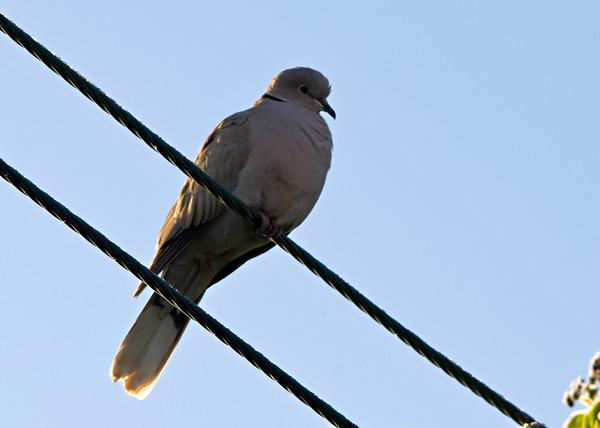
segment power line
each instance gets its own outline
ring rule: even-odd
[[[260,226],[260,217],[237,198],[229,193],[194,164],[147,127],[98,88],[5,17],[0,13],[0,29],[64,79],[164,157],[226,205],[256,227]],[[536,422],[533,418],[429,345],[393,318],[286,236],[282,236],[274,240],[277,244],[373,319],[397,337],[450,376],[521,425]]]
[[[34,184],[0,158],[0,175],[7,181],[77,233],[139,279],[147,284],[158,294],[193,320],[197,322],[253,365],[259,369],[336,427],[348,428],[357,426],[265,357],[174,288],[106,237]]]

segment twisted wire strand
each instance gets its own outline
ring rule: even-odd
[[[187,316],[198,323],[268,376],[336,427],[345,428],[358,427],[356,425],[285,372],[186,297],[123,250],[98,231],[23,176],[0,158],[0,176],[10,183],[56,218],[60,220],[77,233],[139,279],[147,284],[157,293],[171,304],[179,309]]]
[[[156,151],[181,170],[184,174],[193,179],[224,204],[256,227],[260,227],[260,217],[240,200],[225,190],[194,164],[147,127],[98,88],[5,17],[0,13],[0,30],[6,33],[12,39],[68,82]],[[448,358],[430,346],[409,330],[404,327],[336,274],[285,235],[274,240],[278,245],[377,322],[436,366],[519,424],[532,423],[536,420],[510,402]]]

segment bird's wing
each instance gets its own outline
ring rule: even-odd
[[[157,274],[166,268],[171,262],[189,243],[202,229],[204,225],[219,215],[225,208],[223,204],[211,195],[192,179],[188,177],[178,199],[169,212],[158,237],[156,254],[150,266],[150,270]],[[239,172],[243,167],[250,151],[248,135],[250,109],[233,115],[222,121],[209,136],[204,144],[195,160],[195,164],[226,189],[230,191],[235,187]],[[147,284],[142,282],[134,293],[134,297],[138,296]]]

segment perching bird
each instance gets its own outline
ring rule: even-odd
[[[272,82],[263,96],[249,109],[232,115],[219,124],[206,140],[195,161],[207,174],[260,214],[263,223],[258,231],[222,204],[188,177],[177,201],[170,211],[158,236],[157,251],[149,270],[162,274],[163,278],[197,304],[207,288],[227,276],[248,260],[261,254],[273,247],[270,238],[289,233],[305,219],[315,204],[322,190],[331,161],[332,142],[330,130],[319,112],[325,111],[335,118],[335,113],[326,100],[331,90],[329,82],[320,72],[300,67],[282,71]],[[122,379],[126,392],[141,399],[148,395],[168,361],[188,323],[188,318],[154,293],[122,343],[111,367],[110,374],[114,382]],[[138,296],[146,285],[141,283],[133,296]]]

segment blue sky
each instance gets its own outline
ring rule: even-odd
[[[329,122],[335,144],[332,168],[319,203],[292,238],[420,337],[547,426],[560,426],[570,412],[560,401],[571,380],[586,374],[588,361],[599,348],[595,335],[597,290],[600,277],[600,121],[599,3],[595,2],[347,2],[147,2],[0,1],[0,11],[88,78],[185,155],[193,159],[207,135],[226,115],[250,107],[280,70],[301,64],[323,71],[333,85],[330,102],[339,117]],[[0,316],[2,426],[37,427],[171,426],[228,427],[325,427],[329,424],[196,324],[190,327],[151,395],[140,403],[110,381],[108,371],[118,346],[150,294],[131,300],[137,280],[3,181],[0,185],[0,263],[4,304]],[[279,248],[242,268],[207,293],[200,306],[361,427],[511,427],[517,425],[381,328]],[[185,179],[182,174],[6,36],[0,33],[0,127],[0,156],[145,264],[152,260],[156,236]]]

